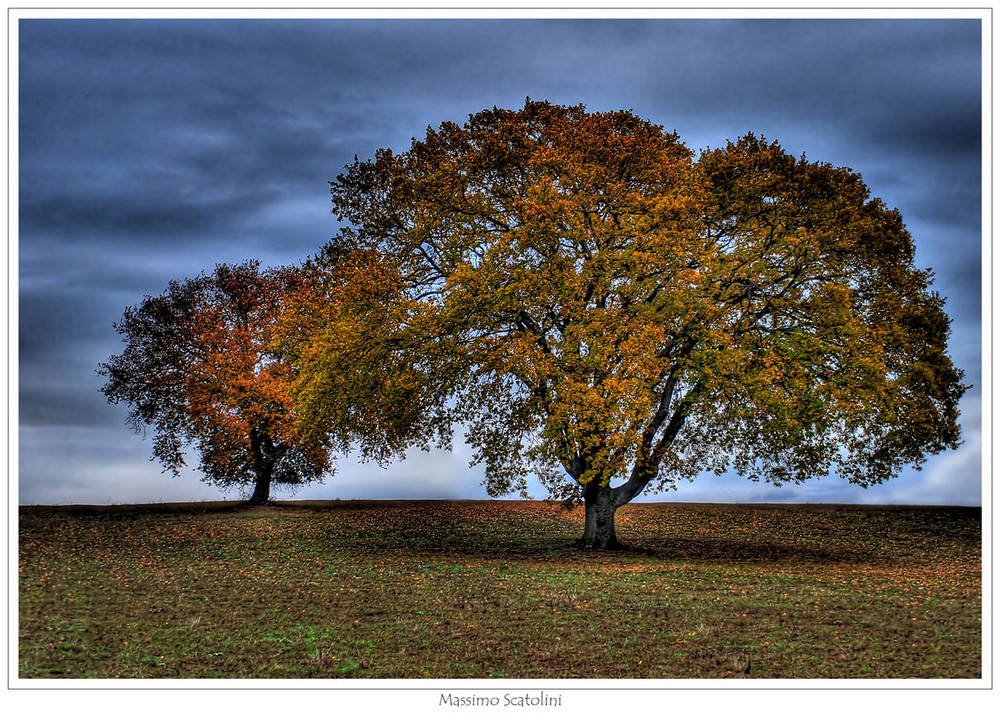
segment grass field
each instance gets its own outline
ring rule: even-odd
[[[230,503],[117,507],[21,507],[19,518],[19,676],[27,678],[975,678],[981,677],[981,510],[977,508],[652,504],[627,506],[618,512],[619,538],[637,549],[611,553],[582,551],[573,544],[581,532],[583,512],[548,502],[300,502],[239,509]]]

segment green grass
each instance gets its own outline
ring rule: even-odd
[[[582,530],[582,510],[534,502],[324,502],[241,509],[226,504],[117,507],[22,507],[19,515],[19,676],[25,678],[972,678],[981,677],[981,509],[828,506],[632,505],[619,511],[619,537],[637,549],[612,553],[582,551],[573,544]]]

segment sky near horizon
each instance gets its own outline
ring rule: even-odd
[[[256,258],[269,266],[303,261],[338,231],[327,184],[356,156],[369,159],[380,146],[402,151],[428,128],[495,106],[520,109],[526,97],[601,111],[623,108],[674,131],[693,151],[717,147],[750,131],[778,141],[790,154],[852,168],[888,206],[898,208],[916,243],[918,267],[931,267],[953,323],[949,353],[973,386],[962,400],[963,445],[892,481],[862,491],[833,477],[783,488],[710,474],[651,498],[664,501],[785,501],[980,505],[982,501],[982,27],[979,19],[927,20],[609,20],[95,20],[18,20],[18,489],[20,504],[153,502],[222,499],[225,493],[202,482],[193,467],[175,479],[149,460],[152,445],[125,425],[126,410],[106,404],[95,369],[124,346],[112,325],[127,307],[218,264]],[[453,451],[416,452],[387,468],[346,460],[335,477],[296,493],[297,498],[487,498],[463,441],[456,440]]]

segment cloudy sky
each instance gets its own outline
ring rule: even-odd
[[[932,267],[954,325],[950,353],[974,387],[963,400],[964,445],[887,484],[864,491],[831,478],[782,489],[709,475],[656,498],[677,501],[811,501],[981,504],[982,102],[981,22],[976,18],[944,20],[152,20],[20,20],[18,27],[18,374],[18,468],[20,503],[103,503],[222,499],[191,470],[175,480],[149,460],[152,445],[125,426],[126,411],[106,404],[95,368],[124,347],[112,327],[125,307],[216,264],[254,258],[273,266],[303,260],[336,232],[327,183],[356,155],[368,159],[379,146],[402,150],[428,127],[494,106],[519,108],[527,97],[603,110],[624,108],[677,132],[693,150],[715,147],[750,131],[778,140],[788,152],[860,171],[874,194],[900,210],[917,244],[918,266]],[[486,497],[460,440],[452,453],[413,454],[388,469],[343,461],[338,476],[297,495],[305,498]]]

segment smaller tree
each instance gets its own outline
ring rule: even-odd
[[[330,455],[323,441],[306,441],[299,435],[289,392],[296,373],[273,344],[275,325],[286,300],[302,282],[300,273],[292,267],[261,270],[259,261],[248,261],[235,266],[218,265],[213,273],[169,284],[163,295],[145,298],[140,306],[127,308],[121,321],[114,325],[128,347],[99,366],[98,372],[109,380],[101,389],[111,404],[126,403],[129,408],[128,422],[141,434],[149,427],[155,430],[152,459],[157,459],[176,476],[185,464],[185,450],[193,445],[198,450],[203,479],[222,488],[252,489],[250,504],[267,503],[273,485],[295,486],[317,480],[333,470]]]

